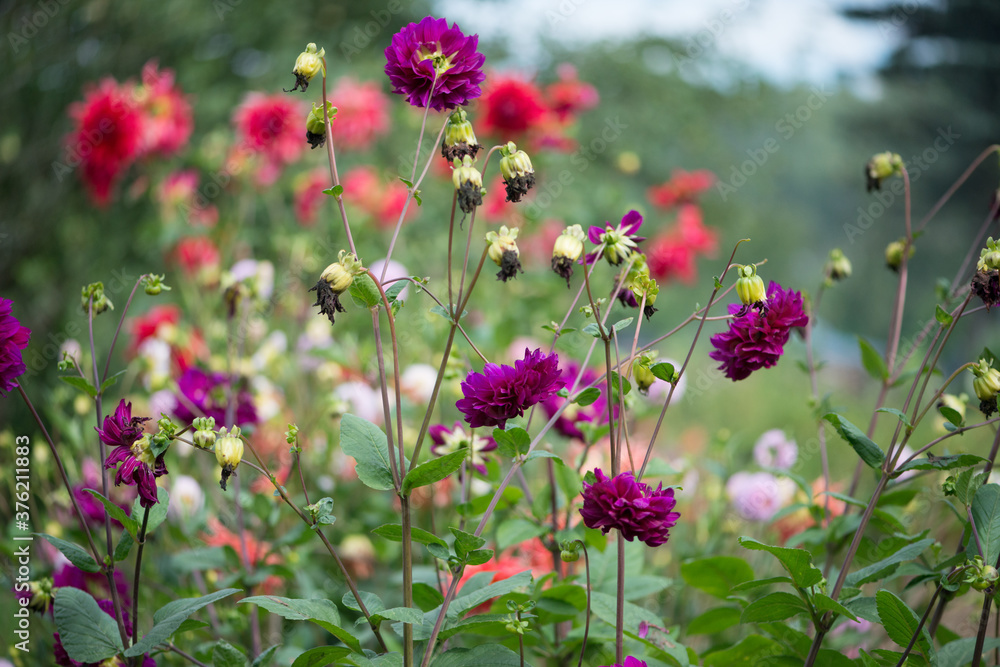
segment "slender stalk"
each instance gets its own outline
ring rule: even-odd
[[[412,552],[412,532],[409,496],[400,494],[401,508],[401,518],[403,539],[402,544],[403,572],[403,606],[407,608],[413,608],[413,600],[412,569],[413,565]],[[404,667],[411,667],[414,663],[414,649],[413,628],[412,623],[403,623],[403,659]]]
[[[334,187],[341,185],[337,168],[332,133],[332,126],[327,108],[326,74],[327,70],[326,62],[323,58],[322,101],[326,139],[326,144],[330,174]],[[333,197],[337,202],[345,232],[351,252],[357,255],[356,247],[352,236],[347,214],[342,195]],[[388,266],[388,260],[385,265]]]
[[[934,607],[935,601],[943,589],[939,583],[932,597],[928,603],[927,607],[909,641],[895,667],[902,667],[906,661],[907,657],[912,649],[921,633],[921,631],[931,612]]]
[[[137,554],[133,582],[132,598],[133,602],[132,613],[132,617],[133,625],[131,642],[133,646],[137,641],[139,621],[139,592],[140,574],[150,508],[145,506],[141,527],[138,534],[137,547]]]
[[[616,621],[615,638],[616,664],[624,664],[624,637],[623,633],[624,623],[624,596],[625,574],[625,541],[623,535],[620,530],[617,531],[617,562],[616,603]]]
[[[990,586],[985,592],[976,640],[971,667],[979,667],[983,657],[983,649],[985,640],[985,636],[988,629],[988,623],[993,596],[993,586]]]
[[[168,643],[164,646],[169,650],[179,655],[198,667],[209,667],[208,665],[198,660],[189,654],[170,643]]]
[[[921,231],[958,189],[971,175],[975,170],[991,153],[1000,151],[1000,144],[993,144],[984,150],[970,165],[956,181],[936,203],[920,222],[917,226],[917,232]]]
[[[591,582],[589,560],[588,552],[586,546],[582,540],[577,540],[583,550],[585,562],[585,568],[587,584],[586,588],[587,596],[587,604],[585,620],[585,627],[582,641],[580,657],[578,663],[578,667],[582,667],[582,664],[586,648],[589,633],[591,610]]]
[[[139,277],[132,289],[124,308],[123,309],[108,352],[104,371],[98,387],[102,386],[104,382],[107,378],[110,367],[113,351],[116,345],[118,337],[123,325],[125,318],[137,289],[146,276],[145,274]]]

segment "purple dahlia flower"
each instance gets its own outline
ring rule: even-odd
[[[610,667],[647,667],[647,663],[636,658],[628,656],[622,665],[616,664]]]
[[[662,490],[662,482],[655,490],[644,482],[636,482],[631,471],[609,478],[599,469],[595,469],[596,483],[584,485],[583,494],[584,502],[580,512],[586,526],[593,529],[600,528],[606,535],[611,528],[618,529],[626,540],[632,541],[637,538],[653,548],[668,542],[670,528],[675,526],[680,514],[672,511],[676,503],[673,489]]]
[[[478,50],[478,35],[465,36],[455,23],[449,28],[446,20],[427,16],[418,23],[410,23],[393,36],[390,46],[385,49],[386,62],[385,71],[393,86],[393,92],[405,95],[410,105],[421,108],[430,107],[438,111],[463,105],[481,95],[480,84],[485,78],[482,68],[485,58]]]
[[[176,398],[174,414],[179,421],[188,423],[201,416],[214,418],[219,427],[230,427],[234,425],[225,423],[227,407],[227,387],[230,383],[229,377],[224,373],[219,372],[209,373],[197,367],[191,367],[186,370],[177,382],[181,393]],[[252,396],[246,389],[235,389],[235,424],[241,427],[258,422],[258,418]]]
[[[591,242],[598,245],[598,249],[586,256],[586,263],[590,264],[600,256],[602,252],[605,259],[612,265],[619,265],[637,248],[637,244],[646,239],[636,235],[643,222],[642,215],[633,209],[623,216],[621,222],[614,228],[609,221],[604,227],[591,226],[588,231],[588,237]]]
[[[116,486],[124,484],[137,487],[141,505],[147,509],[158,503],[156,478],[168,473],[162,454],[154,457],[150,449],[149,437],[142,434],[142,423],[149,418],[131,417],[131,404],[121,400],[113,415],[106,416],[102,429],[96,429],[102,441],[115,447],[108,456],[104,464],[105,470],[118,467],[115,478]]]
[[[122,446],[129,447],[143,435],[143,423],[149,420],[149,418],[139,417],[132,417],[132,408],[131,403],[126,403],[123,398],[116,408],[113,415],[106,415],[103,422],[103,428],[95,427],[101,440],[107,445],[115,447]]]
[[[504,428],[508,419],[523,415],[526,409],[547,399],[563,388],[565,382],[561,380],[557,354],[546,355],[538,349],[531,353],[526,347],[524,359],[516,361],[514,367],[489,363],[485,365],[483,373],[470,373],[461,385],[464,397],[456,403],[456,407],[465,414],[465,421],[473,428],[484,426],[494,426]]]
[[[431,448],[432,453],[441,456],[452,453],[464,447],[472,450],[467,460],[482,475],[487,475],[487,469],[485,464],[489,459],[482,454],[497,449],[497,444],[492,437],[485,437],[471,433],[466,433],[460,422],[456,421],[452,429],[442,424],[431,426],[428,431],[434,443]]]
[[[18,385],[13,381],[25,372],[26,368],[22,358],[22,351],[27,347],[31,333],[29,329],[21,324],[12,314],[13,301],[6,299],[0,298],[0,396],[4,396]]]
[[[767,309],[765,314],[754,309],[730,321],[728,331],[714,335],[710,341],[716,349],[709,354],[711,358],[721,362],[719,369],[724,371],[727,377],[735,381],[744,379],[756,370],[776,365],[788,340],[792,327],[804,327],[809,319],[804,312],[801,293],[785,289],[772,280],[767,289]],[[740,304],[731,304],[728,312],[736,316],[744,307]]]

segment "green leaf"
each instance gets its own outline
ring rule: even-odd
[[[594,615],[613,627],[616,622],[617,613],[616,609],[617,601],[615,596],[599,591],[592,591],[591,608]],[[662,626],[662,620],[656,613],[625,600],[624,607],[624,622],[626,628],[638,628],[639,624],[644,621],[652,625]]]
[[[750,581],[734,586],[729,593],[740,593],[756,589],[762,587],[782,583],[793,584],[793,580],[788,577],[781,576],[775,577]]]
[[[122,532],[118,542],[113,553],[113,560],[116,562],[123,562],[128,556],[132,547],[135,543],[129,532]]]
[[[323,193],[333,197],[338,198],[342,196],[344,189],[342,185],[338,185],[322,190]]]
[[[888,377],[888,370],[882,357],[867,340],[859,336],[858,340],[860,348],[862,363],[867,372],[876,380],[885,381]]]
[[[478,549],[485,545],[486,539],[453,527],[450,529],[455,538],[454,544],[456,552],[460,559],[464,559],[471,551]]]
[[[411,536],[412,540],[426,545],[437,544],[443,547],[447,547],[447,543],[442,539],[438,537],[426,530],[411,526]],[[386,524],[371,531],[373,533],[394,542],[403,542],[401,524]]]
[[[938,651],[938,667],[962,667],[970,662],[974,656],[976,637],[970,637],[949,642]],[[1000,647],[1000,639],[994,638],[986,638],[983,647],[984,654]]]
[[[515,518],[504,521],[497,526],[496,539],[496,548],[501,551],[530,539],[541,536],[547,532],[547,528],[536,523],[523,519]]]
[[[155,612],[153,617],[154,625],[138,642],[124,652],[125,657],[132,657],[139,656],[150,651],[173,635],[186,619],[192,614],[210,604],[240,591],[234,588],[227,588],[201,597],[193,598],[184,598],[173,601],[165,605]]]
[[[754,623],[778,621],[784,620],[809,610],[798,596],[785,592],[774,592],[757,599],[745,608],[741,616],[741,623]]]
[[[361,648],[357,638],[350,632],[340,627],[340,618],[338,608],[332,601],[325,599],[294,599],[276,596],[267,595],[250,597],[239,601],[238,604],[253,604],[291,620],[308,620],[322,627],[342,641],[354,651],[359,652]]]
[[[219,640],[214,647],[212,653],[212,663],[213,667],[246,667],[247,659],[244,653],[224,640]]]
[[[339,661],[351,654],[351,649],[340,646],[324,646],[310,649],[299,655],[292,664],[291,667],[326,667],[331,664],[335,664]]]
[[[859,620],[853,612],[828,596],[822,593],[818,593],[813,596],[812,601],[815,608],[819,611],[828,611],[845,616],[856,622]]]
[[[882,412],[894,415],[901,423],[907,427],[913,427],[909,419],[906,414],[899,410],[894,408],[883,407],[876,410],[878,412]]]
[[[741,610],[734,607],[719,607],[710,610],[696,617],[689,622],[686,629],[686,634],[690,636],[707,634],[714,635],[740,623]]]
[[[748,667],[764,664],[770,665],[775,663],[762,663],[763,659],[784,655],[789,652],[782,645],[771,639],[758,635],[750,635],[731,647],[710,653],[704,657],[704,667],[733,667],[742,665]],[[800,665],[803,659],[799,658]]]
[[[465,564],[473,566],[482,565],[488,562],[492,558],[494,553],[492,549],[477,549],[469,552],[464,558]]]
[[[435,305],[430,308],[429,311],[440,316],[449,322],[453,321],[450,311],[445,308],[441,306]],[[459,318],[464,318],[468,314],[468,310],[463,310]]]
[[[425,612],[435,609],[443,604],[443,595],[434,587],[426,583],[418,582],[413,584],[413,596],[414,602],[419,608]]]
[[[592,322],[583,327],[582,333],[587,334],[595,338],[601,338],[601,330],[599,326],[596,322]]]
[[[456,598],[450,607],[451,612],[459,615],[493,598],[510,593],[516,589],[530,585],[532,581],[531,571],[529,570],[492,584],[468,594]],[[461,592],[464,593],[465,585]]]
[[[518,455],[526,453],[530,447],[531,438],[525,429],[518,427],[514,427],[506,430],[495,428],[492,434],[502,455],[509,458],[513,458]]]
[[[36,535],[44,538],[54,546],[75,566],[79,569],[89,573],[95,573],[100,572],[101,568],[91,555],[82,547],[74,543],[43,533],[34,533]]]
[[[151,535],[157,527],[161,525],[166,518],[168,512],[169,502],[169,493],[164,487],[157,487],[157,494],[158,502],[150,508],[146,531],[147,536]],[[145,511],[141,504],[141,498],[137,497],[133,503],[130,516],[136,517],[137,523],[141,523],[141,518]]]
[[[992,483],[980,487],[976,492],[971,505],[972,516],[979,538],[986,553],[981,554],[985,563],[996,563],[1000,550],[1000,485]],[[975,539],[970,539],[967,552],[971,556],[978,554],[979,550]]]
[[[416,466],[405,475],[402,484],[402,491],[403,495],[409,495],[413,489],[429,485],[442,480],[461,468],[468,455],[468,451],[464,448],[430,460]]]
[[[471,649],[461,648],[455,648],[445,652],[432,662],[432,667],[468,667],[472,665],[479,667],[520,667],[521,659],[519,655],[501,644],[489,643],[479,645]]]
[[[374,308],[382,304],[381,294],[372,278],[365,272],[354,277],[348,291],[354,302],[358,307]]]
[[[752,568],[744,560],[735,557],[719,556],[686,561],[681,566],[681,575],[687,584],[720,598],[726,598],[733,587],[753,579],[754,575]]]
[[[823,579],[822,572],[811,563],[812,556],[808,551],[801,549],[796,549],[766,545],[747,537],[741,537],[738,541],[741,546],[748,549],[769,552],[778,559],[791,576],[796,587],[807,588],[818,583]]]
[[[848,587],[857,587],[863,584],[879,579],[885,570],[901,562],[911,560],[917,557],[937,540],[931,538],[927,538],[905,546],[883,559],[849,574],[844,581]]]
[[[836,413],[827,413],[823,418],[834,426],[842,438],[851,445],[865,463],[874,469],[879,469],[885,458],[884,452],[859,429],[854,425]]]
[[[650,370],[653,374],[657,378],[667,382],[672,382],[673,378],[676,373],[674,366],[670,363],[666,362],[659,362],[650,366]]]
[[[573,402],[581,406],[587,406],[592,404],[601,396],[601,390],[596,387],[589,387],[578,393],[573,399]]]
[[[988,473],[984,472],[978,473],[973,469],[969,469],[961,472],[956,481],[956,496],[961,504],[970,505],[978,489],[982,487],[988,479]]]
[[[138,530],[139,527],[138,522],[130,518],[117,504],[105,497],[99,492],[93,489],[83,489],[103,504],[110,517],[115,519],[121,523],[125,529],[133,538],[137,538]]]
[[[114,619],[102,610],[94,598],[84,591],[70,587],[61,587],[56,591],[54,601],[54,617],[57,630],[62,644],[70,658],[85,663],[99,663],[121,652],[123,647],[118,627]]]
[[[935,317],[937,321],[941,324],[946,327],[951,325],[954,319],[954,317],[943,308],[939,305],[936,305]]]
[[[917,628],[919,621],[915,613],[899,598],[887,590],[881,590],[876,593],[876,603],[879,617],[890,639],[898,645],[905,648],[909,643]],[[915,646],[921,650],[926,658],[931,659],[934,653],[926,626],[921,631]]]
[[[373,622],[377,623],[383,620],[399,621],[405,623],[418,625],[423,622],[423,612],[419,609],[403,607],[396,607],[389,609],[384,609],[376,613],[372,611],[372,618]],[[363,617],[358,619],[356,625],[367,624],[367,620]]]
[[[97,393],[97,390],[89,381],[82,377],[76,376],[59,376],[59,379],[71,386],[83,392],[92,398],[96,397]]]
[[[110,376],[103,381],[100,388],[102,393],[108,388],[116,383],[118,378],[125,373],[127,369],[124,369]]]
[[[280,646],[280,644],[275,644],[266,649],[253,660],[251,667],[268,667],[271,663],[272,658]]]
[[[370,614],[378,613],[386,609],[384,602],[377,594],[364,591],[358,591],[366,608]],[[340,602],[349,609],[361,613],[361,607],[353,593],[347,591]],[[364,617],[360,621],[364,622]]]
[[[191,618],[184,620],[175,632],[175,635],[207,627],[211,624]]]
[[[614,323],[612,327],[615,332],[617,332],[630,326],[633,321],[634,317],[630,317]]]
[[[351,414],[345,414],[341,420],[340,444],[343,452],[357,460],[356,471],[361,482],[370,488],[378,490],[390,490],[394,488],[385,433],[374,424],[368,421]]]
[[[610,375],[613,395],[613,399],[616,403],[618,399],[617,397],[619,389],[619,380],[621,384],[622,395],[627,396],[631,390],[631,384],[629,380],[613,370]]]
[[[959,468],[965,468],[975,466],[987,460],[985,458],[970,454],[960,454],[947,456],[928,458],[917,458],[897,468],[895,472],[899,473],[914,469],[925,470],[949,470]]]
[[[950,407],[943,405],[938,407],[939,413],[955,427],[960,427],[963,422],[963,417],[958,411]]]

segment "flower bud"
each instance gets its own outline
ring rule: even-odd
[[[865,166],[866,184],[867,191],[880,190],[882,180],[896,174],[900,173],[904,165],[901,157],[897,154],[890,152],[884,152],[873,156]]]
[[[649,359],[642,357],[633,360],[633,376],[639,391],[645,395],[648,395],[649,389],[656,380],[656,376],[652,372],[649,367]]]
[[[450,162],[456,159],[461,160],[466,156],[474,158],[481,147],[476,137],[471,123],[467,119],[467,115],[464,109],[460,108],[451,114],[445,128],[441,151],[442,156]]]
[[[517,227],[510,229],[506,226],[501,226],[499,231],[489,231],[484,238],[489,243],[488,250],[489,257],[502,269],[497,273],[497,279],[506,282],[510,279],[516,277],[516,273],[523,270],[519,261],[519,250],[516,243],[516,239],[519,231]]]
[[[92,302],[93,315],[96,316],[108,310],[114,310],[113,303],[106,297],[104,290],[103,282],[95,282],[83,287],[81,293],[81,303],[83,311],[87,314]]]
[[[886,266],[894,271],[898,272],[903,260],[903,253],[906,245],[904,240],[898,240],[888,244],[885,251]],[[908,257],[912,257],[915,251],[914,247],[910,244]]]
[[[213,417],[195,418],[192,425],[195,430],[192,439],[195,445],[202,449],[208,449],[212,447],[216,440],[215,425],[215,421]]]
[[[834,248],[830,253],[825,269],[828,283],[835,281],[839,281],[850,276],[852,272],[852,266],[850,260],[845,256],[840,248]]]
[[[298,89],[305,93],[309,83],[313,77],[323,71],[323,59],[325,55],[325,48],[317,49],[316,43],[309,43],[303,52],[299,54],[295,62],[292,72],[296,78],[296,84],[291,90],[285,92],[293,92]]]
[[[736,283],[736,291],[744,306],[755,306],[759,308],[766,303],[767,296],[765,287],[762,278],[757,275],[756,265],[746,265],[739,267],[738,272],[739,277]]]
[[[1000,371],[991,367],[991,362],[981,358],[976,366],[972,367],[971,371],[975,377],[973,384],[974,390],[980,401],[980,409],[987,418],[997,411],[997,396],[1000,391]]]
[[[52,578],[47,577],[36,581],[31,581],[28,585],[31,596],[27,606],[31,610],[37,613],[43,613],[49,610],[53,599],[54,591]]]
[[[573,264],[580,259],[584,251],[584,241],[586,237],[580,225],[567,226],[554,243],[551,264],[552,270],[565,279],[568,287],[570,287],[570,279],[573,273]]]
[[[354,254],[341,249],[338,262],[329,265],[322,273],[320,279],[310,291],[317,291],[317,302],[312,305],[321,307],[320,313],[327,315],[331,323],[334,323],[335,312],[346,312],[338,297],[345,292],[352,284],[355,276],[365,272],[364,267]]]
[[[154,296],[159,294],[163,291],[171,291],[170,287],[163,283],[165,275],[148,274],[143,276],[141,282],[144,287],[144,291],[148,295]]]
[[[514,142],[508,142],[508,144],[500,149],[501,154],[500,169],[506,185],[506,200],[510,202],[519,202],[524,195],[535,185],[534,171],[529,156],[522,150],[518,150]]]
[[[220,484],[222,489],[226,490],[228,480],[234,473],[242,458],[244,450],[244,445],[241,435],[241,428],[233,426],[228,433],[225,428],[221,429],[215,443],[215,453],[217,461],[222,469]]]
[[[467,214],[471,213],[476,206],[482,205],[483,182],[481,173],[473,166],[472,157],[466,155],[460,163],[456,157],[452,175],[453,184],[457,193],[459,206],[463,212]]]
[[[322,106],[317,106],[314,102],[312,108],[307,116],[306,123],[306,139],[312,149],[324,146],[326,138],[326,120]],[[332,102],[326,101],[326,114],[332,121],[337,113],[337,108],[333,106]]]

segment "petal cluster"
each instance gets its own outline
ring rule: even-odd
[[[752,310],[730,321],[728,331],[713,336],[711,342],[715,349],[710,353],[710,357],[720,362],[719,369],[724,371],[726,376],[735,381],[744,379],[754,371],[776,365],[794,327],[804,327],[809,320],[803,309],[802,295],[797,291],[785,290],[772,280],[767,289],[767,312]],[[736,316],[744,307],[740,304],[730,304],[729,313]]]
[[[8,299],[0,298],[0,397],[16,387],[15,379],[27,370],[22,358],[22,351],[27,347],[31,331],[22,325],[12,314],[13,302]]]
[[[431,451],[436,455],[441,456],[452,453],[462,448],[472,449],[468,459],[473,467],[481,474],[487,474],[487,469],[485,464],[488,460],[484,453],[497,449],[497,444],[493,438],[489,436],[484,437],[473,433],[466,433],[461,423],[456,421],[452,429],[440,423],[432,426],[427,430],[433,441]]]
[[[490,363],[485,365],[483,373],[470,373],[461,385],[464,397],[457,402],[456,406],[465,416],[465,421],[473,428],[484,426],[494,426],[504,428],[508,419],[522,415],[526,409],[552,396],[566,384],[561,378],[557,354],[545,355],[539,348],[532,352],[526,348],[524,358],[515,362],[514,367]]]
[[[600,468],[595,471],[596,483],[584,485],[583,496],[584,502],[580,512],[586,526],[593,529],[601,529],[605,534],[613,528],[619,530],[624,538],[632,542],[636,538],[652,547],[660,546],[668,541],[670,528],[674,527],[680,515],[673,511],[676,503],[673,489],[662,490],[662,482],[655,490],[644,482],[637,482],[631,472],[622,473],[612,478],[607,477]]]
[[[137,487],[141,505],[148,508],[158,503],[156,478],[168,473],[162,454],[154,459],[149,449],[148,437],[143,437],[142,424],[149,418],[133,417],[131,413],[131,404],[121,400],[114,413],[105,417],[102,428],[95,428],[103,442],[114,447],[104,463],[105,470],[117,467],[115,479],[116,486],[123,484]]]
[[[202,416],[214,418],[219,426],[247,425],[257,423],[258,417],[252,395],[245,389],[234,387],[236,405],[235,410],[235,424],[226,424],[227,390],[230,380],[224,373],[219,372],[209,373],[197,367],[190,367],[182,374],[178,381],[180,394],[177,398],[174,413],[178,420],[185,423],[190,422],[196,417]]]
[[[393,93],[405,95],[410,105],[421,108],[430,107],[438,111],[463,105],[481,95],[480,84],[485,78],[482,68],[485,58],[478,50],[478,35],[465,36],[454,22],[450,28],[446,20],[427,16],[418,23],[410,23],[393,36],[390,46],[385,49],[386,64],[385,71],[393,86]]]

